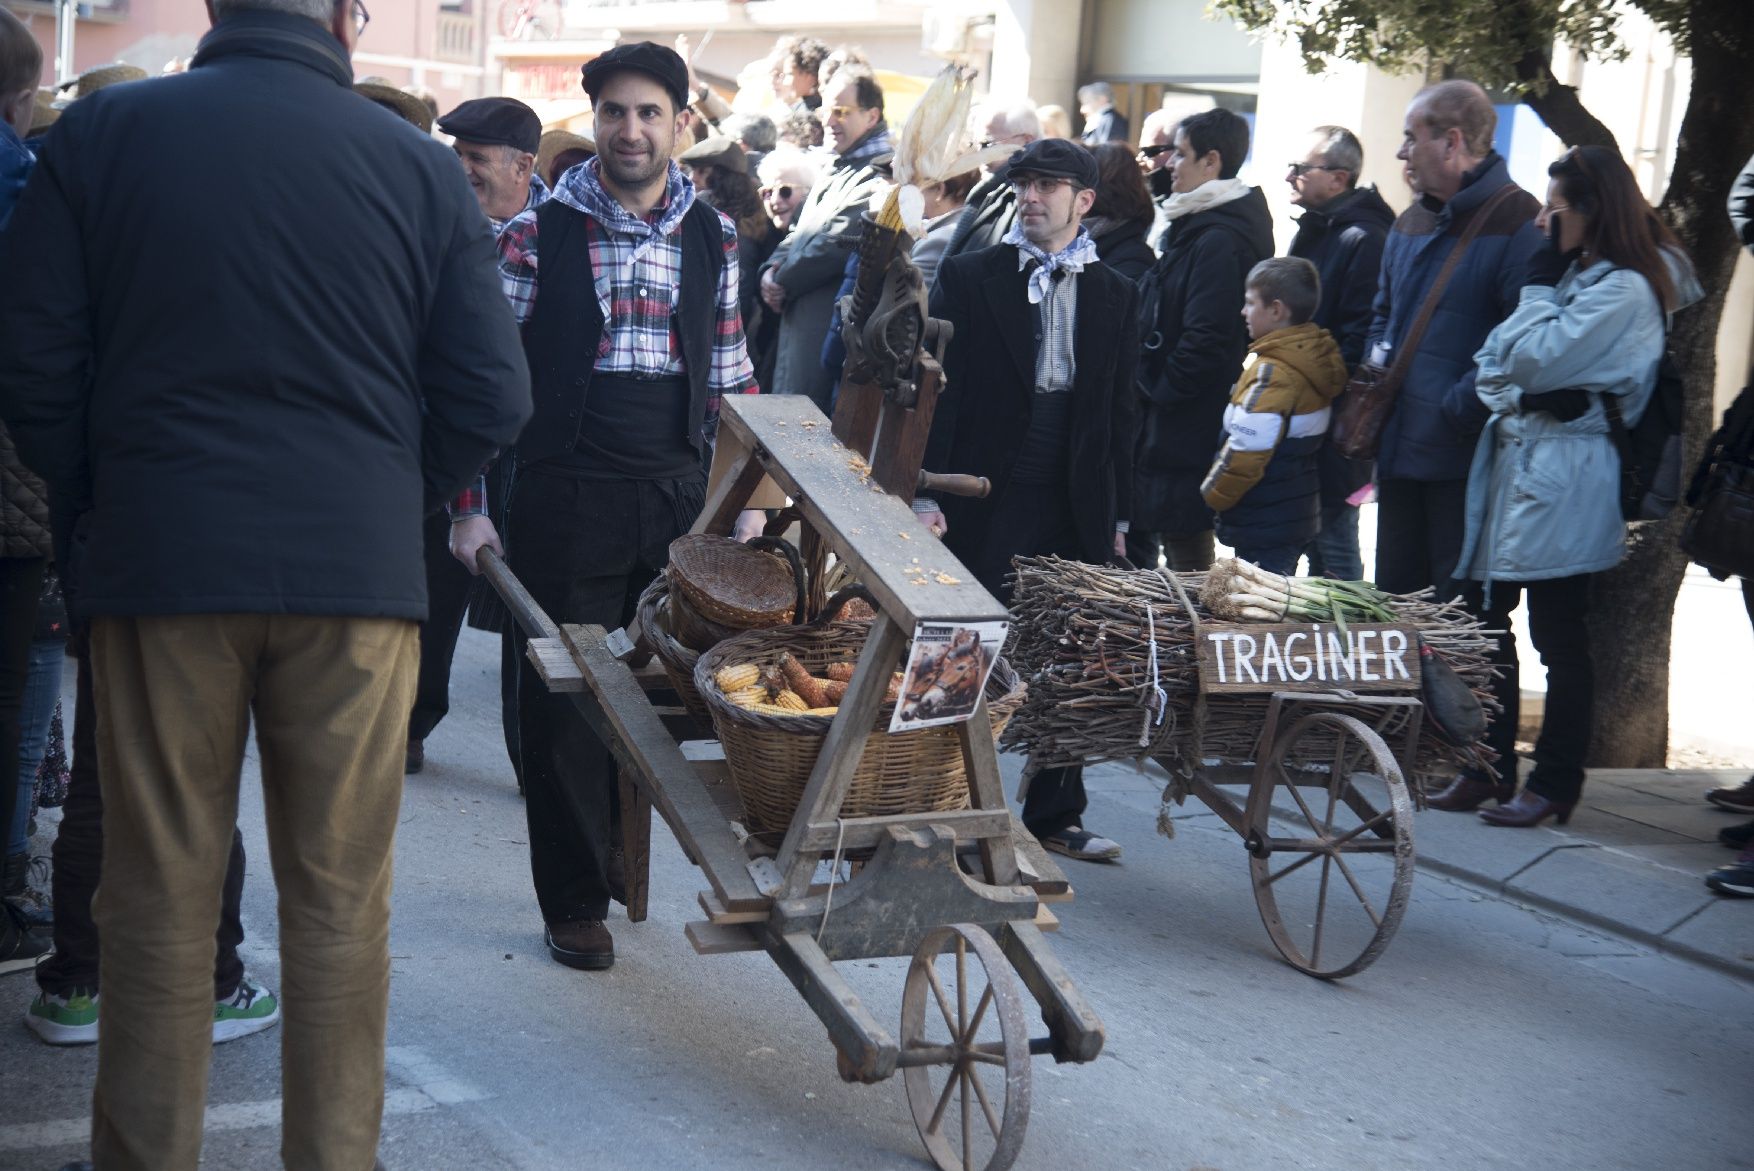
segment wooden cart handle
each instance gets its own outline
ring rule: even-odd
[[[978,498],[986,498],[990,491],[990,481],[985,477],[962,474],[928,472],[922,469],[919,474],[916,492],[931,493]]]

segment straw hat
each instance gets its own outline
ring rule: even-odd
[[[54,106],[55,94],[53,89],[44,88],[37,91],[33,107],[31,124],[25,138],[35,138],[46,132],[61,116],[61,110]]]
[[[384,81],[376,79],[368,79],[353,85],[354,91],[369,100],[386,107],[425,133],[430,135],[433,125],[433,118],[430,110],[422,100]]]
[[[114,85],[144,80],[149,76],[145,70],[137,66],[123,63],[112,63],[87,70],[72,81],[63,83],[58,87],[65,101],[77,100]]]
[[[551,166],[559,156],[569,151],[581,150],[596,154],[595,142],[590,138],[566,129],[553,129],[542,134],[537,154],[537,174],[551,184],[559,177],[550,175]]]

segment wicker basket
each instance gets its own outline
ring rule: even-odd
[[[667,678],[688,711],[699,720],[710,722],[709,710],[694,682],[694,672],[700,654],[681,643],[671,632],[669,606],[671,600],[666,576],[659,574],[642,594],[637,605],[637,614],[642,633],[651,646]]]
[[[806,584],[797,552],[784,540],[762,537],[745,544],[727,538],[704,534],[686,534],[670,544],[668,573],[674,591],[705,622],[740,630],[771,628],[802,621]],[[784,561],[760,552],[768,547],[782,554]]]
[[[726,641],[700,656],[695,669],[695,690],[704,699],[724,749],[729,770],[745,810],[745,824],[752,833],[783,833],[792,822],[834,716],[773,716],[738,708],[727,700],[712,679],[720,667],[750,662],[771,663],[788,651],[808,670],[820,676],[830,663],[855,661],[871,628],[867,623],[829,621],[806,626],[749,632]],[[895,705],[887,701],[880,711],[840,813],[848,817],[931,812],[967,807],[969,795],[963,756],[954,725],[893,734],[885,732]],[[995,739],[1023,700],[1026,688],[1003,658],[995,664],[985,694]]]

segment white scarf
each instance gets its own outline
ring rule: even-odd
[[[1003,243],[1015,246],[1019,252],[1019,269],[1024,268],[1033,258],[1038,264],[1030,273],[1027,296],[1030,304],[1038,304],[1046,297],[1051,285],[1052,273],[1061,270],[1075,274],[1097,259],[1096,244],[1082,224],[1073,240],[1063,250],[1050,254],[1023,236],[1021,221],[1016,221],[1002,239]]]
[[[1244,197],[1253,189],[1238,178],[1210,180],[1191,191],[1172,194],[1163,204],[1163,213],[1168,220],[1172,221],[1187,215],[1211,209]]]

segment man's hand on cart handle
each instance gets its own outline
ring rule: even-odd
[[[933,534],[941,539],[947,534],[947,523],[941,511],[916,513],[917,519],[927,527]]]
[[[479,550],[485,546],[503,558],[505,554],[499,535],[491,519],[483,515],[474,515],[452,522],[450,538],[450,549],[453,555],[465,565],[473,575],[479,575],[482,571],[478,561]]]

